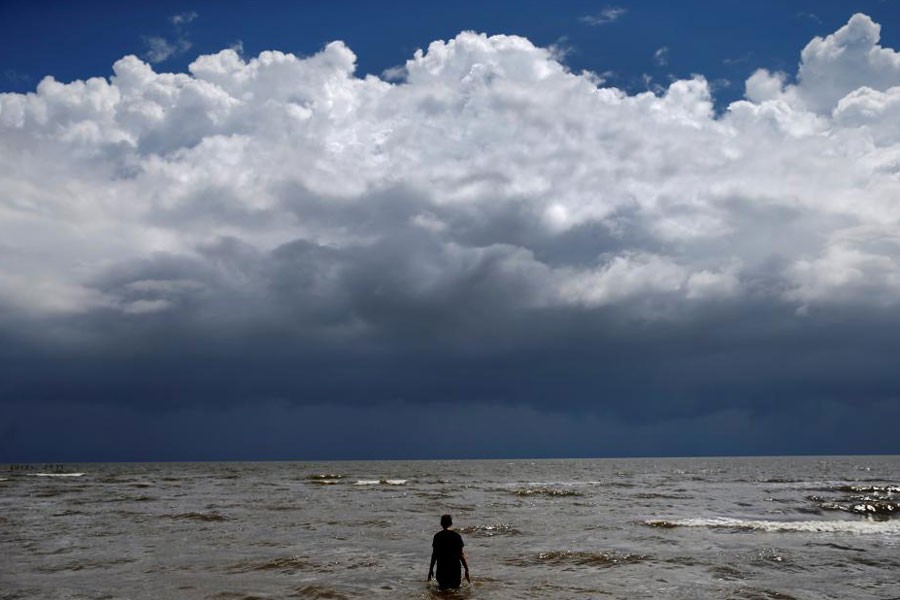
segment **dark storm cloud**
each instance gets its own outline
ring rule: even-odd
[[[57,435],[70,423],[81,432],[48,447],[102,458],[130,446],[134,457],[226,456],[228,443],[241,455],[359,455],[453,455],[453,448],[432,449],[420,426],[462,425],[471,414],[465,454],[647,453],[897,451],[890,429],[900,401],[900,378],[890,359],[900,350],[900,240],[896,233],[896,126],[900,57],[878,44],[878,25],[858,14],[842,30],[807,45],[796,86],[781,74],[759,71],[747,82],[748,98],[716,117],[705,80],[676,81],[658,97],[598,87],[595,75],[569,73],[553,54],[518,37],[465,34],[414,55],[400,83],[353,76],[355,56],[340,42],[307,59],[271,51],[247,62],[232,51],[197,58],[189,74],[159,74],[133,56],[115,63],[115,77],[63,85],[48,78],[34,94],[0,96],[0,178],[3,244],[0,262],[0,402],[5,418],[3,453],[33,451],[52,436],[30,430],[42,414]],[[315,429],[317,423],[340,423],[347,448]],[[292,439],[287,423],[303,424],[304,440]],[[105,446],[87,433],[115,429]],[[169,436],[171,453],[150,452]],[[392,429],[391,441],[379,440],[377,429]]]

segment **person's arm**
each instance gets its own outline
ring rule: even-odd
[[[466,581],[471,583],[469,572],[469,569],[466,558],[465,553],[462,549],[460,552],[460,560],[464,568],[465,576]]]
[[[431,555],[429,570],[428,574],[427,581],[429,581],[433,578],[434,572],[434,568],[436,561],[436,553],[433,549],[432,557]]]

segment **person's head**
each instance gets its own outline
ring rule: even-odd
[[[452,519],[451,515],[447,514],[443,514],[440,522],[443,529],[446,529],[452,526]]]

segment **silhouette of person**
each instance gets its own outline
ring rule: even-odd
[[[437,564],[436,578],[440,589],[458,588],[461,583],[460,564],[465,568],[465,579],[470,582],[469,569],[463,549],[464,544],[461,536],[456,532],[451,530],[452,518],[448,513],[441,517],[441,531],[434,535],[432,545],[433,549],[427,581],[431,580],[435,573],[435,564]]]

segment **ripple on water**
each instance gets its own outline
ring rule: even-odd
[[[616,552],[598,552],[562,550],[558,551],[547,551],[536,554],[511,558],[506,561],[509,565],[525,567],[543,565],[569,565],[599,567],[609,567],[639,563],[649,559],[648,555]]]
[[[498,535],[520,535],[522,532],[508,524],[500,523],[487,525],[474,525],[461,528],[458,531],[463,534],[469,535],[475,537],[492,537]]]
[[[199,512],[190,512],[186,513],[182,513],[164,516],[168,518],[178,520],[191,520],[205,522],[219,522],[228,520],[228,517],[217,512],[209,512],[205,513]]]
[[[124,557],[107,560],[78,560],[55,564],[43,565],[34,570],[45,573],[70,572],[94,569],[105,569],[135,562],[135,559]]]
[[[294,588],[292,597],[316,599],[343,600],[348,597],[333,588],[320,585],[311,584]]]
[[[808,542],[804,546],[812,547],[816,546],[825,547],[846,551],[859,552],[866,552],[866,550],[859,548],[829,542],[825,543],[820,543]]]
[[[265,560],[256,560],[242,561],[231,566],[226,570],[232,573],[242,573],[258,571],[275,571],[288,574],[300,571],[311,570],[313,567],[308,558],[295,555],[281,557]]]
[[[795,597],[781,592],[771,590],[752,588],[745,588],[732,593],[730,597],[739,600],[797,600]]]
[[[732,565],[718,565],[710,568],[709,571],[714,578],[721,581],[737,581],[747,579],[748,574]]]
[[[634,497],[640,499],[665,499],[678,500],[691,499],[692,496],[680,494],[673,494],[653,492],[642,492],[634,494]]]

